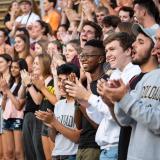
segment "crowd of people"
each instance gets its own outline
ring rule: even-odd
[[[27,0],[13,0],[4,18],[5,28],[0,28],[0,160],[160,160],[160,156],[159,152],[160,142],[160,71],[159,67],[160,61],[160,2],[156,0],[58,0],[44,0],[41,2],[42,6],[38,6],[35,1]],[[44,15],[40,14],[43,9]]]

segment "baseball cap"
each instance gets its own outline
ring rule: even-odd
[[[27,4],[32,5],[32,2],[29,0],[22,0],[18,3],[20,4],[25,3],[29,3]]]
[[[145,28],[139,24],[138,23],[134,23],[136,24],[133,24],[132,29],[133,34],[136,36],[140,33],[144,34],[145,35],[151,39],[154,43],[156,43],[156,39],[155,38],[157,30],[159,27],[155,27],[153,28],[154,27],[149,28]]]

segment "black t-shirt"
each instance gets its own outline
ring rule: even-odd
[[[128,148],[130,140],[131,133],[132,129],[129,125],[128,127],[121,127],[119,139],[118,152],[118,160],[126,160],[127,158]],[[142,79],[145,74],[146,73],[140,73],[140,74],[132,78],[129,83],[130,83],[130,89],[133,90],[134,90],[138,82]]]
[[[53,111],[54,111],[54,105],[53,105],[48,101],[46,97],[45,96],[40,106],[40,110],[45,111],[47,110],[47,108]],[[54,84],[53,86],[54,82],[53,79],[51,79],[47,86],[47,90],[51,93],[53,94],[54,92]]]
[[[11,17],[9,13],[7,13],[4,18],[4,24],[9,21],[10,21]],[[8,32],[12,31],[11,30],[10,31],[7,27]]]
[[[83,116],[82,117],[82,130],[80,136],[79,148],[81,149],[88,148],[99,148],[99,147],[95,141],[95,137],[97,130],[98,129],[95,129],[87,119]],[[92,81],[90,85],[91,90],[93,94],[98,95],[97,90],[97,79],[96,81]],[[106,79],[106,77],[108,78],[107,74],[106,76],[105,74],[102,78]]]
[[[33,112],[33,113],[37,110],[39,110],[39,105],[36,105],[31,96],[29,92],[27,90],[26,95],[25,108],[25,112],[24,110],[25,113],[29,112]],[[33,87],[38,91],[38,90],[34,85]]]
[[[9,15],[11,14],[7,13],[4,18],[4,24],[9,21],[10,21],[11,16]]]

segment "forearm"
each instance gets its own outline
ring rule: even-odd
[[[48,128],[49,130],[49,136],[52,141],[55,142],[55,138],[57,133],[56,129],[53,127],[52,128]]]
[[[28,88],[28,90],[33,100],[36,105],[40,105],[40,104],[42,101],[42,96],[38,91],[34,90],[36,89],[32,86]]]
[[[80,129],[82,128],[82,123],[81,125],[82,119],[82,113],[79,108],[79,107],[75,109],[75,117],[74,121],[76,125],[77,128]]]
[[[4,111],[6,106],[7,97],[3,97],[2,100],[1,106]]]
[[[98,125],[89,118],[86,112],[86,109],[84,107],[80,106],[80,109],[84,117],[89,121],[92,126],[96,129],[98,128]]]
[[[64,10],[63,12],[62,10],[61,16],[62,14],[61,23],[62,24],[66,24],[67,22],[67,17]]]
[[[61,96],[60,97],[59,87],[58,89],[58,85],[57,81],[58,83],[58,78],[56,74],[54,77],[53,75],[54,81],[54,85],[55,93],[57,100],[59,100]]]
[[[151,100],[147,102],[149,103],[144,102],[144,99],[139,99],[139,97],[137,97],[131,94],[126,94],[123,98],[119,103],[121,109],[129,116],[135,120],[135,121],[144,125],[149,129],[153,131],[156,134],[160,134],[160,123],[159,119],[160,115],[160,106],[158,102],[153,104],[151,103],[155,101],[151,99],[149,99]]]
[[[8,98],[10,98],[10,99],[17,110],[21,110],[22,109],[24,105],[24,100],[23,102],[18,100],[11,92],[9,89],[8,91],[6,91]]]
[[[71,129],[66,127],[57,120],[55,119],[56,120],[52,121],[51,126],[53,126],[56,130],[62,134],[67,138],[76,143],[79,141],[80,133],[80,131],[75,129]]]
[[[16,26],[13,26],[11,31],[9,35],[11,38],[14,38],[16,30]]]
[[[49,101],[51,103],[52,103],[54,106],[57,101],[57,99],[55,95],[50,93],[46,88],[47,87],[43,87],[42,86],[41,91],[43,94]]]

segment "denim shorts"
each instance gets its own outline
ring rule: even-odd
[[[76,155],[64,155],[60,156],[54,156],[53,155],[52,160],[76,160]]]
[[[10,118],[6,120],[4,118],[3,123],[3,129],[6,130],[22,130],[23,123],[23,119],[17,118]]]
[[[100,158],[100,160],[117,160],[118,158],[118,147],[112,147],[107,150],[105,150],[105,149],[101,151]]]

